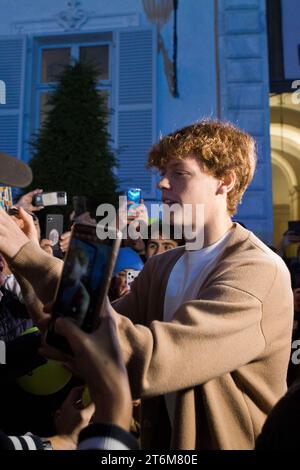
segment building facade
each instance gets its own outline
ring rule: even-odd
[[[62,1],[0,0],[0,83],[4,84],[5,100],[0,105],[0,149],[26,161],[30,160],[30,138],[38,129],[47,109],[47,97],[53,88],[59,68],[73,60],[93,60],[102,68],[99,77],[99,91],[105,93],[110,111],[110,129],[112,144],[119,160],[118,177],[121,190],[131,186],[141,187],[145,201],[159,200],[159,194],[156,188],[157,175],[144,169],[148,149],[160,136],[205,117],[219,118],[231,121],[252,134],[257,141],[258,165],[255,177],[243,200],[236,218],[244,223],[266,242],[271,243],[273,236],[272,194],[269,117],[269,88],[266,7],[264,0],[130,0],[66,0]]]

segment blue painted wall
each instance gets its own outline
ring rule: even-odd
[[[219,92],[222,118],[234,121],[254,134],[259,141],[259,166],[255,183],[241,210],[241,218],[264,239],[270,242],[272,238],[272,212],[270,158],[269,144],[268,85],[265,9],[265,0],[218,0],[219,14],[218,21],[219,31],[218,42],[221,78]],[[153,89],[155,101],[153,105],[153,125],[152,142],[161,135],[207,116],[216,118],[217,110],[217,93],[215,53],[215,33],[214,0],[179,0],[178,23],[178,80],[179,98],[175,99],[170,95],[164,70],[162,54],[157,55],[154,50],[154,72]],[[27,58],[30,58],[32,39],[36,33],[47,35],[47,27],[63,35],[64,31],[53,18],[60,12],[67,9],[67,1],[57,0],[0,0],[0,35],[12,38],[19,31],[25,31],[27,38]],[[114,22],[117,17],[129,18],[135,15],[135,24],[119,27],[118,31],[125,31],[133,25],[141,28],[151,26],[145,16],[141,0],[81,0],[81,8],[92,13],[104,27],[108,30],[110,19]],[[26,81],[23,98],[26,107],[20,108],[24,118],[22,139],[25,138],[28,127],[26,123],[30,118],[30,72],[31,64],[27,61]],[[173,24],[172,17],[161,32],[170,57],[172,58]],[[95,22],[92,17],[87,23],[83,24],[79,32],[95,31]],[[25,145],[21,145],[18,152],[21,158]],[[152,197],[159,197],[153,186]],[[242,113],[238,112],[240,106]]]
[[[216,109],[216,101],[214,33],[214,2],[210,0],[179,0],[178,25],[178,61],[179,99],[174,100],[169,93],[163,69],[162,55],[158,55],[157,82],[157,136],[160,132],[165,133],[194,121],[204,116],[213,116]],[[67,7],[67,2],[42,0],[35,1],[29,0],[0,0],[0,35],[11,35],[15,23],[43,19],[54,16]],[[145,16],[141,0],[82,0],[81,5],[84,10],[92,11],[99,15],[125,15],[133,13],[139,13],[141,26],[150,24]],[[173,24],[171,18],[168,23],[162,30],[162,34],[170,55],[172,57]]]
[[[160,54],[158,62],[158,130],[164,134],[195,121],[206,116],[215,116],[216,110],[216,81],[214,27],[214,2],[210,0],[180,0],[179,4],[178,19],[178,76],[179,98],[174,100],[168,91],[166,82],[163,72],[162,55]],[[168,48],[172,52],[172,21],[170,21],[163,31],[163,36]]]

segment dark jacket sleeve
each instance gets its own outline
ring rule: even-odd
[[[38,350],[41,344],[41,334],[38,332],[17,337],[16,339],[5,344],[6,353],[5,364],[0,364],[0,376],[1,380],[9,380],[17,378],[27,374],[34,369],[46,363],[46,359],[39,355]]]

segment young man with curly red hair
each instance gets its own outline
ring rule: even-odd
[[[198,204],[204,205],[204,243],[201,249],[190,250],[180,247],[152,257],[131,286],[131,292],[108,308],[115,316],[118,328],[118,335],[127,367],[133,398],[141,400],[141,446],[148,449],[253,449],[266,417],[276,402],[286,392],[286,375],[289,358],[293,316],[293,300],[289,273],[282,260],[252,233],[231,219],[255,171],[256,158],[254,141],[251,136],[229,124],[212,121],[203,121],[165,136],[150,150],[149,165],[160,169],[162,198],[166,204],[176,203],[183,208],[188,203],[195,209]],[[12,268],[29,280],[43,303],[50,302],[61,270],[61,262],[38,250],[32,242],[24,245],[24,238],[15,237],[13,246],[6,237],[6,255],[11,261]],[[197,229],[197,220],[193,215],[192,224]]]
[[[118,325],[120,338],[134,396],[142,398],[142,418],[141,423],[142,445],[147,448],[204,449],[252,449],[266,417],[273,406],[286,390],[286,375],[290,352],[293,306],[289,274],[282,260],[253,234],[231,219],[246,189],[253,177],[256,163],[255,144],[253,138],[230,124],[211,121],[204,121],[175,132],[161,139],[150,151],[149,166],[159,168],[161,175],[160,186],[163,203],[185,205],[204,204],[204,244],[202,249],[188,250],[181,247],[151,258],[133,285],[130,294],[114,304]],[[193,225],[197,226],[197,219],[193,218]]]

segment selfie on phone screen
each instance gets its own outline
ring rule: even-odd
[[[104,277],[107,262],[111,253],[111,246],[107,245],[99,245],[97,246],[90,242],[80,240],[75,238],[71,242],[70,253],[65,263],[63,276],[57,298],[56,305],[56,312],[63,316],[71,316],[80,327],[91,312],[92,312],[95,306],[95,298],[98,289]]]

